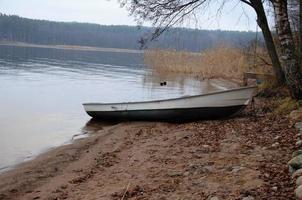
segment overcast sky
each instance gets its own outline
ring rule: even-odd
[[[121,8],[117,1],[117,0],[41,0],[0,0],[0,12],[6,14],[12,14],[35,19],[42,19],[60,21],[69,21],[86,22],[109,25],[136,25],[134,18],[130,16],[125,8]],[[254,11],[250,8],[241,4],[228,3],[225,7],[222,15],[217,18],[215,10],[219,7],[214,3],[211,8],[209,8],[207,12],[199,16],[198,24],[193,20],[189,20],[182,25],[186,27],[205,29],[241,30],[250,30],[255,31],[256,27]],[[238,2],[237,0],[233,0],[229,2]],[[147,22],[145,25],[149,25]]]

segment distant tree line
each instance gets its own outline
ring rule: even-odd
[[[65,22],[57,22],[42,20],[37,20],[19,17],[20,16],[0,14],[0,40],[5,41],[15,41],[39,44],[49,44],[53,45],[57,44],[70,45],[79,45],[114,48],[138,49],[140,48],[139,39],[143,36],[151,31],[151,28],[146,27],[124,26],[107,26],[87,23]],[[245,46],[255,39],[255,32],[226,31],[216,30],[203,30],[179,28],[173,28],[165,33],[155,41],[149,44],[149,47],[181,50],[198,51],[216,46],[222,43],[227,45],[239,47]]]

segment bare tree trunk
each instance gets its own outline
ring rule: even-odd
[[[277,34],[280,41],[280,45],[282,54],[281,58],[283,62],[282,67],[285,75],[286,83],[289,89],[292,96],[297,99],[302,99],[302,75],[299,68],[299,60],[295,52],[295,49],[293,37],[290,26],[287,7],[287,0],[274,0],[273,3],[275,13]]]
[[[299,37],[300,43],[299,48],[300,52],[299,50],[300,56],[301,61],[302,59],[302,54],[301,56],[302,52],[302,0],[300,0],[299,9]]]
[[[254,9],[257,15],[257,22],[262,31],[265,41],[268,52],[272,62],[274,71],[277,81],[278,85],[282,85],[285,81],[285,77],[281,67],[280,61],[278,56],[271,32],[268,24],[267,19],[262,2],[258,0],[250,0],[251,5]]]

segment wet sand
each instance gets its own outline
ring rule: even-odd
[[[23,164],[10,171],[0,175],[0,199],[111,199],[116,200],[131,199],[209,199],[214,196],[223,199],[240,199],[251,196],[255,199],[294,199],[293,193],[294,185],[287,168],[286,164],[295,148],[294,144],[296,131],[286,117],[278,116],[273,116],[268,113],[269,107],[260,102],[254,110],[248,109],[242,114],[233,119],[179,123],[149,122],[122,122],[115,125],[103,126],[91,121],[87,126],[93,133],[89,137],[77,140],[72,144],[60,147],[50,151],[29,162]],[[271,147],[274,142],[280,143],[278,147]]]

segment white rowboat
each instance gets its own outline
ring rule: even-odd
[[[253,93],[256,88],[253,86],[215,92],[193,96],[189,96],[171,99],[136,102],[112,103],[84,103],[83,105],[85,110],[90,117],[108,120],[182,120],[205,119],[212,119],[229,117],[239,112],[245,108],[251,100]]]

